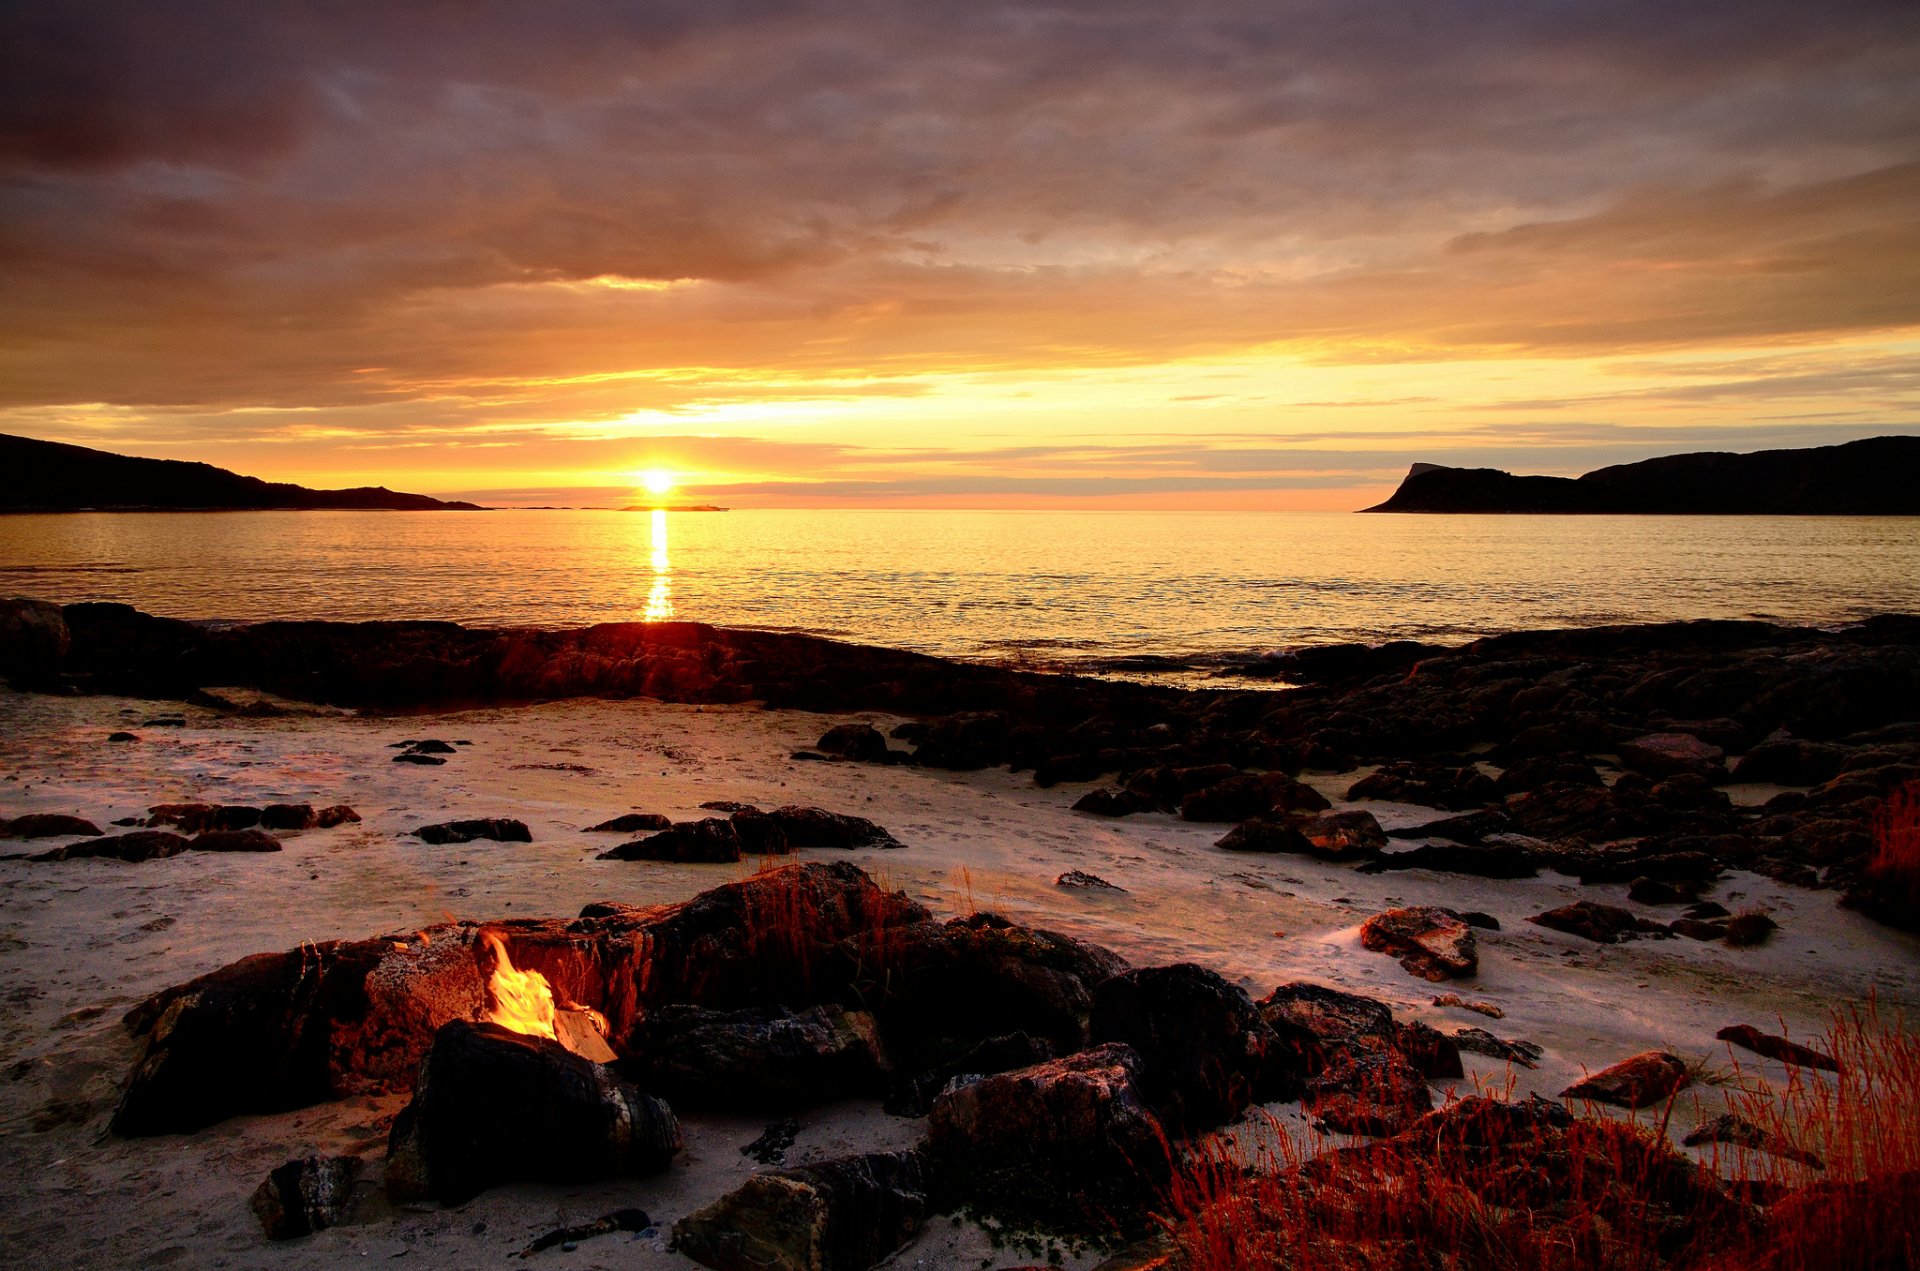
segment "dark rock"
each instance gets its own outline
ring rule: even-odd
[[[0,821],[0,837],[23,839],[78,836],[98,837],[103,833],[93,822],[78,817],[64,814],[37,813],[23,815],[8,821]]]
[[[897,1086],[885,1102],[885,1110],[894,1115],[913,1117],[926,1115],[939,1093],[956,1080],[964,1084],[978,1078],[1047,1062],[1055,1056],[1052,1047],[1023,1033],[1014,1033],[985,1040],[951,1061],[922,1071]]]
[[[259,823],[261,827],[270,830],[303,830],[317,827],[317,817],[315,811],[310,804],[274,804],[261,809]]]
[[[1331,806],[1315,789],[1281,773],[1235,775],[1186,795],[1179,805],[1183,820],[1199,822],[1234,822],[1275,812],[1322,811]]]
[[[673,1249],[716,1271],[865,1271],[911,1242],[920,1233],[930,1209],[928,1167],[918,1150],[853,1156],[755,1175],[734,1192],[681,1219],[673,1228]]]
[[[275,836],[259,829],[238,830],[207,830],[195,836],[190,843],[190,850],[216,852],[278,852],[283,850],[282,844]]]
[[[26,684],[54,674],[71,647],[71,637],[61,606],[35,599],[14,597],[0,599],[0,674]]]
[[[1617,854],[1610,854],[1579,869],[1578,875],[1585,884],[1628,881],[1637,878],[1661,882],[1706,884],[1719,877],[1723,871],[1719,862],[1706,852],[1688,851],[1647,853],[1643,847],[1635,847]]]
[[[826,754],[861,761],[885,760],[889,749],[885,737],[869,723],[847,723],[830,728],[815,744],[815,749]]]
[[[1765,783],[1792,786],[1815,786],[1833,779],[1854,752],[1837,744],[1782,738],[1768,738],[1750,750],[1732,767],[1731,778],[1737,782]]]
[[[1322,859],[1335,861],[1365,858],[1376,854],[1387,846],[1387,836],[1372,813],[1357,810],[1327,811],[1294,819],[1293,826],[1307,840],[1310,854]]]
[[[1308,982],[1293,982],[1281,985],[1256,1005],[1263,1019],[1280,1038],[1310,1041],[1310,1055],[1320,1055],[1365,1040],[1384,1046],[1391,1044],[1396,1032],[1390,1007],[1378,1000]]]
[[[395,1119],[389,1144],[385,1185],[396,1202],[428,1197],[456,1205],[491,1187],[514,1181],[575,1182],[664,1171],[682,1146],[679,1125],[666,1105],[620,1080],[613,1070],[576,1055],[557,1042],[513,1032],[493,1024],[455,1020],[440,1027],[421,1067],[411,1103]]]
[[[1389,838],[1401,840],[1435,838],[1468,845],[1478,845],[1489,836],[1502,833],[1509,828],[1509,822],[1504,812],[1497,809],[1486,809],[1396,829],[1388,833]]]
[[[1378,855],[1359,868],[1365,874],[1417,868],[1503,879],[1531,877],[1538,873],[1538,864],[1532,852],[1524,848],[1502,845],[1480,845],[1445,844],[1427,845],[1396,853]]]
[[[729,814],[744,812],[759,812],[758,808],[751,804],[728,800],[712,800],[701,803],[699,807],[704,810],[718,811]]]
[[[1634,879],[1629,887],[1628,898],[1638,903],[1658,905],[1691,904],[1698,900],[1700,885],[1696,880],[1670,881],[1641,876]]]
[[[1530,1069],[1537,1067],[1537,1062],[1544,1052],[1542,1047],[1528,1041],[1503,1039],[1483,1029],[1472,1027],[1455,1029],[1452,1037],[1459,1050],[1483,1055],[1511,1062]]]
[[[1477,972],[1477,946],[1471,927],[1439,908],[1421,906],[1389,910],[1369,918],[1361,926],[1360,939],[1365,948],[1394,955],[1410,973],[1432,981],[1469,977]]]
[[[129,862],[135,862],[172,857],[189,848],[189,840],[182,836],[163,831],[145,830],[87,840],[62,846],[34,855],[31,859],[38,861],[56,861],[86,858],[109,858]]]
[[[438,766],[443,765],[447,762],[445,758],[437,755],[414,752],[404,752],[393,757],[392,762],[423,766]]]
[[[334,828],[342,824],[359,823],[362,819],[354,809],[347,805],[332,805],[315,812],[314,828],[325,829]]]
[[[1100,788],[1088,792],[1080,797],[1072,806],[1072,810],[1106,817],[1119,817],[1155,809],[1152,800],[1125,789]]]
[[[1007,715],[1000,711],[962,712],[927,722],[917,742],[914,758],[923,766],[953,770],[972,770],[991,766],[1004,761],[1011,724]]]
[[[764,857],[790,854],[795,846],[782,820],[751,807],[731,814],[729,818],[739,839],[741,854]]]
[[[1587,760],[1574,755],[1541,755],[1524,758],[1504,769],[1496,781],[1497,792],[1502,796],[1533,790],[1551,783],[1598,786],[1602,783],[1599,775]]]
[[[897,848],[905,846],[887,831],[872,821],[861,817],[829,812],[816,807],[788,805],[767,813],[785,833],[793,848]]]
[[[586,832],[608,832],[631,833],[641,831],[656,831],[668,829],[673,822],[663,814],[635,812],[621,815],[588,827]]]
[[[362,1162],[358,1156],[310,1157],[292,1160],[274,1169],[253,1193],[250,1204],[268,1238],[276,1241],[302,1237],[343,1222],[351,1205]]]
[[[951,1086],[936,1099],[929,1120],[929,1146],[951,1199],[997,1215],[1055,1229],[1109,1230],[1146,1210],[1168,1172],[1168,1142],[1142,1091],[1144,1064],[1128,1046],[1109,1043],[1045,1063]]]
[[[1706,920],[1729,917],[1730,913],[1725,907],[1711,900],[1703,900],[1692,905],[1683,913],[1686,918],[1696,920]]]
[[[1324,1070],[1308,1080],[1302,1106],[1326,1129],[1338,1133],[1372,1136],[1394,1135],[1403,1131],[1419,1116],[1433,1107],[1430,1088],[1415,1066],[1399,1051],[1388,1048],[1357,1047],[1338,1052]]]
[[[524,823],[516,819],[495,817],[468,819],[422,826],[413,833],[423,841],[433,845],[460,844],[482,839],[503,842],[531,842],[531,833]]]
[[[1355,783],[1345,795],[1350,802],[1365,799],[1408,803],[1454,811],[1465,811],[1484,806],[1499,796],[1496,782],[1471,765],[1449,768],[1418,762],[1393,762]]]
[[[872,1015],[831,1004],[796,1012],[777,1005],[722,1012],[689,1006],[665,1006],[647,1013],[629,1041],[636,1057],[617,1065],[624,1075],[679,1105],[785,1111],[856,1096],[878,1097],[888,1090],[891,1069]]]
[[[1127,891],[1093,874],[1077,870],[1070,870],[1059,875],[1054,881],[1056,886],[1069,888],[1116,891],[1121,892]]]
[[[1223,850],[1240,852],[1312,854],[1312,844],[1292,822],[1266,817],[1261,817],[1248,820],[1237,826],[1216,842],[1215,846]]]
[[[1724,780],[1727,774],[1724,767],[1725,751],[1685,732],[1653,733],[1618,745],[1617,752],[1623,766],[1653,777],[1668,777],[1682,774]]]
[[[1618,1063],[1586,1078],[1561,1092],[1561,1098],[1606,1103],[1636,1110],[1663,1101],[1690,1084],[1691,1078],[1685,1062],[1667,1052],[1648,1051]]]
[[[1820,1170],[1826,1169],[1824,1163],[1818,1156],[1797,1147],[1779,1134],[1756,1125],[1732,1113],[1722,1113],[1701,1124],[1685,1136],[1683,1144],[1690,1147],[1724,1143],[1748,1149],[1761,1151]]]
[[[1277,1072],[1278,1041],[1245,992],[1212,971],[1190,963],[1134,970],[1108,979],[1095,990],[1090,1029],[1092,1043],[1125,1043],[1143,1061],[1142,1090],[1164,1125],[1176,1133],[1189,1133],[1231,1120],[1253,1102],[1257,1087],[1270,1098],[1286,1097],[1298,1089],[1299,1072]]]
[[[728,863],[742,859],[741,836],[732,820],[715,817],[696,821],[675,823],[668,829],[645,838],[626,843],[599,854],[597,860],[646,860],[685,863]]]
[[[739,1149],[741,1155],[749,1157],[761,1164],[784,1164],[786,1151],[792,1148],[801,1128],[799,1120],[789,1118],[769,1123],[760,1135]]]
[[[123,730],[118,730],[109,734],[107,741],[116,743],[127,742],[135,742],[140,740],[137,734]]]
[[[1391,1041],[1392,1047],[1408,1060],[1421,1076],[1428,1079],[1458,1078],[1465,1075],[1459,1049],[1453,1038],[1420,1021],[1396,1022]]]
[[[1722,921],[1706,921],[1683,917],[1668,924],[1668,929],[1674,934],[1701,941],[1708,942],[1724,939],[1727,934],[1727,924]]]
[[[430,755],[445,755],[457,753],[454,746],[442,740],[436,739],[424,739],[407,743],[407,749],[412,753]]]
[[[1529,917],[1527,921],[1603,944],[1612,944],[1635,934],[1666,930],[1662,925],[1640,918],[1627,909],[1589,901],[1579,901]]]
[[[1715,1034],[1717,1039],[1725,1041],[1766,1057],[1797,1067],[1838,1072],[1841,1067],[1831,1056],[1782,1037],[1765,1033],[1749,1024],[1724,1027]]]
[[[1765,943],[1778,928],[1778,924],[1767,914],[1756,911],[1745,911],[1726,919],[1726,943],[1734,947],[1751,947]]]

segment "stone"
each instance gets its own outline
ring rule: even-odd
[[[885,1110],[893,1115],[914,1117],[927,1115],[935,1098],[953,1081],[966,1083],[981,1077],[1044,1063],[1056,1056],[1048,1043],[1030,1037],[1022,1031],[985,1040],[954,1059],[924,1070],[896,1086],[884,1103]]]
[[[1604,1103],[1635,1109],[1662,1102],[1691,1084],[1691,1076],[1684,1061],[1667,1052],[1648,1051],[1622,1061],[1586,1078],[1562,1091],[1560,1098]]]
[[[1127,890],[1109,882],[1093,874],[1078,870],[1071,870],[1058,875],[1054,881],[1056,886],[1075,889],[1123,892]]]
[[[1402,1053],[1387,1047],[1358,1046],[1337,1052],[1325,1068],[1307,1081],[1302,1105],[1325,1129],[1338,1133],[1369,1136],[1387,1136],[1403,1132],[1417,1117],[1433,1108],[1431,1091],[1417,1068]]]
[[[259,829],[207,830],[195,836],[190,843],[191,850],[214,852],[278,852],[283,850],[281,842],[273,835]]]
[[[444,757],[436,755],[409,751],[400,754],[393,757],[392,762],[420,766],[443,766],[447,761]]]
[[[503,842],[531,842],[531,834],[525,823],[516,819],[496,817],[469,819],[421,826],[413,832],[421,841],[434,845],[462,844],[482,839]]]
[[[1129,790],[1106,788],[1098,788],[1085,793],[1072,806],[1072,810],[1107,817],[1120,817],[1153,810],[1153,803]]]
[[[1702,920],[1683,917],[1668,924],[1668,928],[1673,934],[1704,942],[1721,940],[1725,938],[1728,930],[1725,922]]]
[[[1428,906],[1392,909],[1369,918],[1362,924],[1360,936],[1363,947],[1396,956],[1403,967],[1416,976],[1435,981],[1470,977],[1478,972],[1477,945],[1472,928],[1444,910]]]
[[[189,848],[191,842],[185,837],[165,831],[141,830],[122,834],[84,840],[36,854],[30,859],[37,861],[57,861],[88,858],[109,858],[133,863],[175,856]]]
[[[272,804],[261,809],[259,823],[262,828],[269,830],[304,830],[317,826],[316,813],[310,804]]]
[[[340,825],[360,822],[362,818],[353,808],[347,805],[332,805],[315,812],[314,828],[325,829],[335,828]]]
[[[656,831],[668,829],[672,825],[671,819],[661,814],[634,812],[618,816],[588,827],[586,832],[608,832],[631,833],[641,831]]]
[[[1699,899],[1699,883],[1693,880],[1679,881],[1669,881],[1642,876],[1634,879],[1629,885],[1628,898],[1638,903],[1660,905],[1691,904]]]
[[[1064,1230],[1107,1230],[1151,1204],[1168,1172],[1168,1141],[1142,1089],[1145,1063],[1128,1046],[1107,1043],[1049,1062],[949,1086],[935,1101],[928,1121],[928,1146],[952,1203],[967,1203],[989,1214]]]
[[[1731,776],[1732,781],[1808,787],[1819,785],[1838,775],[1853,753],[1849,748],[1833,744],[1775,736],[1753,747],[1732,767]]]
[[[35,813],[20,816],[8,821],[0,821],[0,837],[23,839],[80,836],[98,837],[104,832],[91,821],[71,815],[47,813]]]
[[[571,1225],[551,1230],[534,1239],[520,1254],[523,1259],[557,1246],[566,1251],[574,1250],[580,1241],[617,1232],[642,1233],[654,1225],[644,1209],[628,1207],[604,1215],[588,1223]]]
[[[1268,817],[1255,817],[1236,826],[1216,842],[1215,846],[1225,851],[1264,853],[1312,854],[1313,846],[1304,834],[1289,821]]]
[[[891,1068],[873,1015],[828,1003],[797,1012],[782,1006],[764,1006],[724,1012],[671,1004],[648,1012],[628,1041],[635,1057],[617,1065],[621,1073],[676,1104],[729,1110],[788,1111],[851,1097],[881,1097],[891,1085]]]
[[[14,597],[0,599],[0,675],[27,683],[54,675],[71,646],[71,635],[61,606],[36,599]]]
[[[1751,947],[1765,943],[1778,928],[1778,924],[1766,913],[1750,910],[1733,915],[1726,920],[1726,943],[1733,947]]]
[[[1257,1095],[1280,1086],[1298,1090],[1299,1072],[1290,1081],[1270,1069],[1280,1059],[1278,1039],[1244,991],[1211,970],[1189,963],[1133,970],[1110,978],[1095,989],[1089,1036],[1093,1043],[1124,1043],[1142,1060],[1141,1088],[1164,1126],[1182,1135],[1229,1121],[1246,1109]]]
[[[1321,811],[1330,807],[1329,802],[1314,789],[1282,773],[1237,774],[1186,795],[1180,802],[1181,819],[1198,822],[1232,822],[1276,812]]]
[[[890,833],[872,821],[858,816],[834,813],[810,806],[786,805],[767,814],[782,829],[793,848],[897,848],[905,846]]]
[[[249,1203],[268,1238],[277,1241],[299,1238],[338,1224],[346,1218],[354,1197],[354,1187],[362,1167],[361,1157],[349,1155],[332,1157],[312,1156],[291,1160],[271,1171],[253,1194]]]
[[[1383,1045],[1390,1044],[1395,1032],[1391,1007],[1375,999],[1309,982],[1292,982],[1281,985],[1256,1005],[1264,1021],[1282,1038],[1310,1040],[1316,1054],[1368,1040]]]
[[[633,841],[598,854],[599,860],[645,860],[679,862],[729,863],[742,859],[742,846],[739,833],[732,819],[714,817],[695,821],[674,823],[670,828],[643,839]]]
[[[910,1243],[920,1232],[931,1209],[928,1164],[920,1151],[902,1151],[851,1156],[757,1174],[733,1192],[679,1220],[672,1229],[673,1250],[717,1271],[865,1271]]]
[[[1816,1154],[1797,1147],[1777,1133],[1754,1124],[1732,1113],[1722,1113],[1702,1123],[1686,1135],[1682,1141],[1685,1146],[1699,1146],[1724,1143],[1752,1150],[1757,1150],[1819,1170],[1825,1170],[1825,1164]]]
[[[782,820],[753,808],[747,808],[730,813],[729,819],[739,840],[741,856],[769,857],[790,854],[796,848]]]
[[[1742,1024],[1724,1027],[1716,1033],[1716,1038],[1769,1058],[1797,1067],[1839,1072],[1842,1068],[1832,1056],[1782,1037],[1765,1033],[1751,1025]]]
[[[116,730],[108,735],[107,741],[115,743],[136,742],[140,740],[137,734],[124,730]]]
[[[1647,735],[1618,744],[1617,752],[1623,766],[1656,778],[1685,774],[1724,780],[1727,774],[1724,765],[1725,751],[1688,733],[1668,732]]]
[[[1409,869],[1423,869],[1501,879],[1532,877],[1538,873],[1538,861],[1529,849],[1505,845],[1430,844],[1399,852],[1377,855],[1360,867],[1362,873],[1376,873]]]
[[[1479,1054],[1517,1064],[1528,1069],[1535,1068],[1544,1051],[1542,1047],[1528,1041],[1503,1039],[1484,1029],[1468,1027],[1454,1030],[1452,1037],[1459,1050]]]
[[[1498,1006],[1489,1002],[1466,999],[1455,993],[1447,993],[1434,996],[1431,1001],[1434,1006],[1449,1006],[1467,1010],[1496,1019],[1504,1018],[1504,1011]]]
[[[614,1070],[586,1059],[551,1040],[518,1033],[494,1024],[453,1020],[437,1030],[415,1084],[412,1100],[395,1119],[389,1141],[385,1185],[396,1203],[430,1197],[452,1206],[494,1186],[513,1181],[572,1183],[665,1171],[682,1146],[680,1126],[667,1105],[619,1079]]]
[[[1590,901],[1579,901],[1528,917],[1527,921],[1603,944],[1612,944],[1636,934],[1667,930],[1662,924],[1643,919],[1623,908]]]
[[[869,723],[847,723],[831,727],[815,744],[815,749],[826,754],[859,761],[884,761],[887,757],[889,748],[885,737]]]
[[[1293,826],[1308,842],[1311,855],[1328,860],[1358,859],[1374,855],[1387,847],[1388,838],[1375,816],[1366,810],[1353,809],[1340,811],[1325,811],[1296,819]]]

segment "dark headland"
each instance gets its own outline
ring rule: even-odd
[[[204,463],[125,456],[79,446],[0,434],[0,466],[8,475],[0,490],[0,512],[259,510],[483,510],[479,505],[372,487],[321,491],[289,483],[274,483],[236,473]]]
[[[1467,469],[1417,462],[1390,499],[1363,512],[1584,514],[1747,515],[1920,515],[1920,437],[1887,436],[1828,446],[1747,453],[1705,452],[1670,456],[1599,469],[1579,477],[1519,476],[1495,469]]]

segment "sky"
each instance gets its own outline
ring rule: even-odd
[[[1812,445],[1920,428],[1920,4],[1607,0],[887,2],[12,0],[0,8],[0,431],[221,466],[316,486],[372,484],[507,503],[623,501],[651,469],[673,473],[682,496],[734,505],[1353,509],[1383,498],[1415,460],[1565,474],[1665,453]]]

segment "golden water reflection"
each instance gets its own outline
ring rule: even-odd
[[[651,622],[670,620],[674,615],[671,591],[671,570],[668,544],[667,513],[663,508],[651,511],[651,561],[653,579],[642,621]]]

